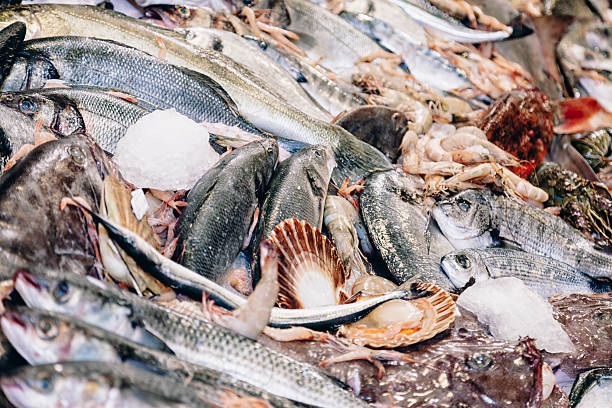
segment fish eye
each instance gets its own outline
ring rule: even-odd
[[[20,101],[19,105],[19,109],[24,113],[29,114],[36,113],[38,107],[36,102],[28,98],[25,98]]]
[[[58,329],[57,322],[53,319],[48,317],[44,317],[39,320],[36,329],[37,333],[39,337],[45,340],[50,340],[54,338],[58,335]]]
[[[85,162],[86,157],[84,152],[77,146],[72,146],[70,147],[69,147],[68,151],[71,156],[73,162],[78,165],[83,165]]]
[[[466,212],[470,209],[470,203],[467,201],[463,199],[461,199],[457,200],[457,202],[458,207],[463,211]]]
[[[322,154],[320,150],[316,150],[315,149],[314,154],[317,158],[322,158]]]
[[[465,269],[469,269],[471,267],[471,263],[468,257],[464,255],[457,255],[455,258],[457,262],[461,267]]]
[[[467,360],[466,364],[471,370],[480,371],[487,369],[491,365],[493,361],[492,361],[491,357],[486,354],[482,353],[477,353],[472,356]]]
[[[42,392],[48,393],[52,391],[53,387],[54,379],[53,375],[46,373],[40,373],[36,378],[26,382],[32,387]]]
[[[178,13],[182,16],[180,17],[188,18],[190,15],[190,11],[187,7],[181,6],[180,5],[177,9]]]
[[[70,287],[68,283],[66,281],[62,280],[62,281],[58,282],[53,291],[53,295],[57,302],[61,304],[67,302],[70,297]]]

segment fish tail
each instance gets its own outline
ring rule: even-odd
[[[334,147],[332,147],[337,165],[332,175],[333,182],[337,185],[341,185],[343,181],[347,178],[352,182],[356,182],[372,173],[391,170],[393,168],[391,163],[384,155],[384,154],[372,146],[358,139],[348,132],[340,128],[343,132],[339,134],[338,140]]]

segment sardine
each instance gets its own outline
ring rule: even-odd
[[[226,288],[166,258],[137,235],[126,229],[103,219],[93,212],[89,212],[95,220],[103,225],[109,234],[124,251],[137,260],[145,270],[163,283],[195,298],[200,299],[203,291],[207,293],[216,303],[230,310],[243,307],[246,302],[245,298],[234,291]],[[273,308],[270,317],[269,325],[279,327],[304,326],[314,328],[326,329],[357,320],[365,315],[376,306],[393,299],[413,298],[423,295],[423,291],[418,290],[415,285],[409,285],[396,291],[354,303],[303,309],[289,309]]]
[[[458,248],[474,247],[478,248],[490,246],[495,239],[505,240],[527,252],[552,258],[569,265],[579,271],[594,278],[612,278],[612,256],[598,250],[595,245],[561,219],[547,212],[522,203],[516,199],[499,196],[484,190],[467,190],[434,205],[433,215],[444,235]]]
[[[90,324],[115,332],[122,326],[140,327],[161,339],[180,358],[201,366],[228,374],[273,394],[307,404],[323,407],[367,407],[367,404],[310,365],[300,363],[259,343],[219,326],[181,314],[108,284],[73,274],[60,274],[48,271],[26,272],[17,272],[15,286],[28,305],[72,315]],[[60,302],[53,294],[58,284],[67,289],[64,296]],[[109,313],[114,319],[108,319]]]
[[[35,365],[69,361],[97,361],[113,363],[122,363],[155,371],[196,389],[212,403],[221,406],[223,397],[227,396],[224,388],[230,391],[265,399],[275,407],[292,407],[296,405],[291,401],[275,396],[249,384],[237,380],[221,372],[206,369],[175,357],[171,354],[153,349],[120,336],[116,334],[85,323],[68,315],[38,309],[21,308],[10,308],[1,318],[2,329],[19,352],[30,364]]]
[[[611,284],[593,279],[569,266],[550,258],[512,249],[500,248],[488,248],[486,249],[470,249],[446,255],[442,259],[441,265],[444,271],[456,287],[460,288],[465,286],[471,277],[478,281],[509,276],[519,278],[543,297],[547,298],[557,294],[584,293],[599,293],[611,290]]]
[[[95,361],[93,362],[69,362],[44,365],[22,367],[0,377],[0,386],[11,403],[21,408],[38,408],[44,406],[61,406],[82,407],[87,406],[124,407],[164,407],[171,406],[179,408],[210,406],[199,393],[176,381],[147,371],[122,364]]]
[[[67,196],[81,196],[95,207],[100,198],[104,177],[112,171],[111,165],[104,153],[95,143],[85,136],[79,135],[60,140],[47,142],[34,149],[0,177],[0,216],[2,223],[0,230],[0,280],[9,279],[12,267],[33,264],[84,273],[94,264],[94,251],[88,239],[87,228],[78,209],[60,210],[60,201]]]
[[[121,89],[162,109],[172,108],[198,122],[219,122],[229,126],[237,126],[242,129],[257,134],[261,134],[255,127],[235,113],[236,109],[233,101],[216,82],[202,74],[177,67],[143,52],[109,41],[83,37],[53,37],[24,42],[16,57],[15,63],[11,71],[4,79],[1,89],[12,91],[43,87],[50,79],[58,79],[71,84],[91,85]]]
[[[71,88],[53,88],[37,89],[26,91],[0,93],[0,103],[30,117],[35,121],[42,120],[42,124],[62,136],[68,136],[76,132],[86,133],[95,140],[98,145],[111,154],[115,153],[116,144],[125,134],[128,127],[132,125],[139,119],[151,111],[150,106],[142,103],[133,103],[128,95],[124,97],[109,90],[93,87],[73,87]],[[33,140],[33,134],[25,134],[29,136]]]
[[[178,240],[176,254],[181,264],[220,284],[239,252],[248,234],[256,209],[263,200],[266,187],[272,176],[278,156],[278,146],[274,140],[267,139],[253,142],[234,150],[223,158],[213,167],[207,171],[191,190],[187,197],[187,206],[181,215],[177,226]]]
[[[440,233],[435,235],[427,233],[430,227],[424,206],[420,199],[424,190],[423,181],[419,178],[394,171],[374,175],[369,177],[360,198],[360,208],[370,236],[396,283],[421,281],[435,284],[446,289],[452,289],[453,285],[440,269],[440,258],[454,249]]]
[[[74,35],[91,36],[115,41],[156,56],[160,53],[160,40],[164,46],[167,62],[197,71],[206,75],[221,86],[236,104],[241,115],[256,126],[279,137],[309,144],[323,144],[333,149],[338,166],[333,179],[339,184],[347,177],[356,180],[372,172],[382,169],[389,169],[391,165],[382,154],[372,147],[356,139],[345,130],[331,124],[316,120],[283,102],[282,98],[246,69],[218,52],[210,49],[200,49],[187,43],[181,35],[111,11],[87,6],[33,5],[0,10],[0,28],[14,21],[24,21],[28,28],[27,37],[37,36],[41,37]]]

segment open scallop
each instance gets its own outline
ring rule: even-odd
[[[297,309],[339,304],[348,298],[344,290],[345,279],[344,268],[332,243],[317,228],[313,227],[307,222],[293,218],[285,220],[275,227],[268,240],[279,249],[280,254],[278,267],[279,291],[277,303],[280,307]]]
[[[341,326],[338,333],[358,345],[380,348],[393,348],[411,345],[431,338],[448,328],[455,318],[456,306],[449,293],[435,285],[427,283],[418,283],[417,288],[421,290],[426,290],[432,292],[429,296],[408,301],[398,299],[387,302],[379,306],[364,318],[354,323]]]

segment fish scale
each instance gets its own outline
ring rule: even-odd
[[[500,237],[517,242],[524,251],[550,257],[566,263],[574,267],[578,270],[592,277],[612,278],[612,257],[596,249],[593,244],[561,219],[544,211],[521,203],[514,199],[498,196],[490,200],[492,219],[492,226],[498,230]]]
[[[84,37],[52,37],[24,42],[17,56],[15,65],[4,81],[2,89],[12,91],[24,89],[24,77],[26,81],[26,89],[41,87],[50,79],[58,79],[73,84],[89,85],[121,89],[162,109],[176,108],[179,112],[198,122],[220,122],[230,126],[237,126],[252,133],[261,134],[256,128],[235,113],[232,107],[233,103],[217,83],[202,74],[173,66],[164,61],[132,48],[110,41]],[[42,69],[30,69],[41,65]]]

